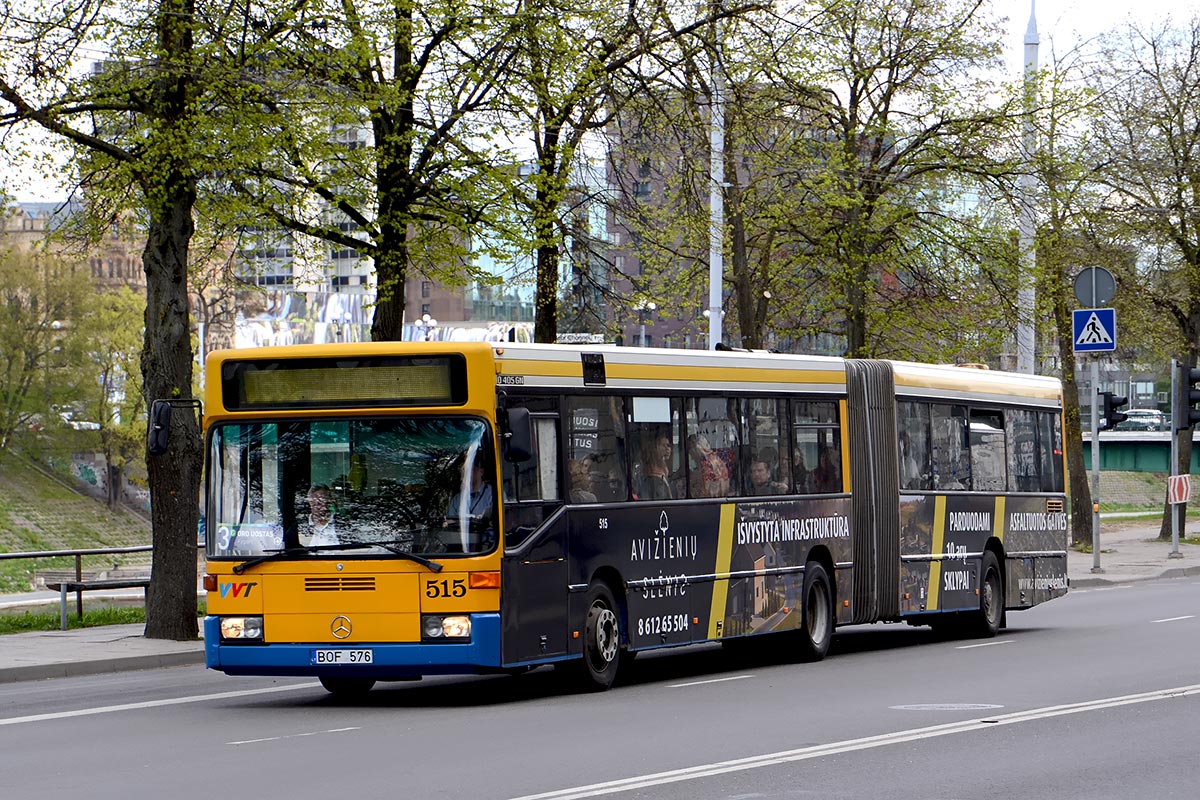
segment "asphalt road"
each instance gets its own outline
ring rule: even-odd
[[[234,794],[268,798],[583,798],[1002,798],[1193,798],[1200,778],[1196,737],[1200,698],[1200,580],[1178,579],[1111,589],[1081,590],[1032,611],[1009,615],[1010,628],[994,640],[947,641],[899,624],[839,631],[830,657],[818,665],[792,665],[766,653],[734,654],[709,646],[640,657],[621,686],[603,695],[570,694],[549,669],[513,677],[448,678],[379,686],[360,703],[338,703],[311,680],[236,679],[188,667],[0,686],[0,797],[66,796],[76,798],[209,798]]]

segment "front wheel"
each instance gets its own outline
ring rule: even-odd
[[[833,595],[829,578],[822,565],[811,561],[805,568],[802,597],[802,612],[801,627],[798,633],[800,640],[798,658],[802,661],[818,661],[824,658],[829,648],[834,628]]]
[[[1004,618],[1005,600],[1001,571],[996,556],[990,551],[985,551],[981,565],[980,608],[974,613],[970,632],[979,638],[990,638],[996,636],[1000,629]]]
[[[592,583],[587,594],[583,641],[583,656],[577,672],[583,688],[590,691],[604,691],[611,687],[616,678],[621,656],[620,644],[621,632],[619,610],[611,591],[604,583]]]

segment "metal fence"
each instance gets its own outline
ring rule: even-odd
[[[84,556],[123,554],[145,552],[151,552],[154,548],[150,545],[136,546],[105,548],[41,551],[9,553],[0,553],[0,560],[59,558],[74,557],[74,581],[83,582],[83,560]],[[76,591],[76,598],[77,614],[82,617],[83,611],[82,591]]]

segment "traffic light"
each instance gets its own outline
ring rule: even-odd
[[[1172,430],[1176,432],[1192,428],[1200,419],[1200,411],[1195,408],[1196,403],[1200,403],[1200,389],[1196,388],[1200,380],[1200,369],[1188,367],[1185,363],[1178,363],[1175,379],[1176,396],[1172,413]]]
[[[1123,413],[1120,409],[1128,403],[1128,397],[1115,395],[1111,392],[1101,392],[1102,429],[1111,431],[1115,429],[1117,425],[1127,419],[1127,414]]]

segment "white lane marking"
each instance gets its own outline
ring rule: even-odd
[[[1178,621],[1182,620],[1191,619],[1195,617],[1195,615],[1184,615],[1180,616],[1155,620],[1150,621],[1153,623],[1160,623]]]
[[[682,688],[700,685],[710,684],[751,678],[754,675],[738,675],[740,676],[725,677],[721,678],[674,684],[668,685],[668,688]]]
[[[19,717],[0,719],[0,726],[5,726],[60,719],[74,718],[109,713],[194,703],[306,689],[317,687],[320,683],[306,683],[249,690],[242,690],[210,694],[124,704],[41,714]]]
[[[995,640],[989,642],[958,646],[954,649],[971,649],[1006,644],[1012,643],[1016,640]]]
[[[1128,705],[1200,694],[1200,683],[1176,688],[1035,709],[1003,715],[926,727],[725,761],[519,797],[511,800],[578,800],[714,776],[908,742],[1067,715]]]
[[[226,742],[229,745],[239,745],[278,741],[288,739],[345,732],[358,730],[362,727],[348,727],[342,728],[283,735],[256,739]]]

